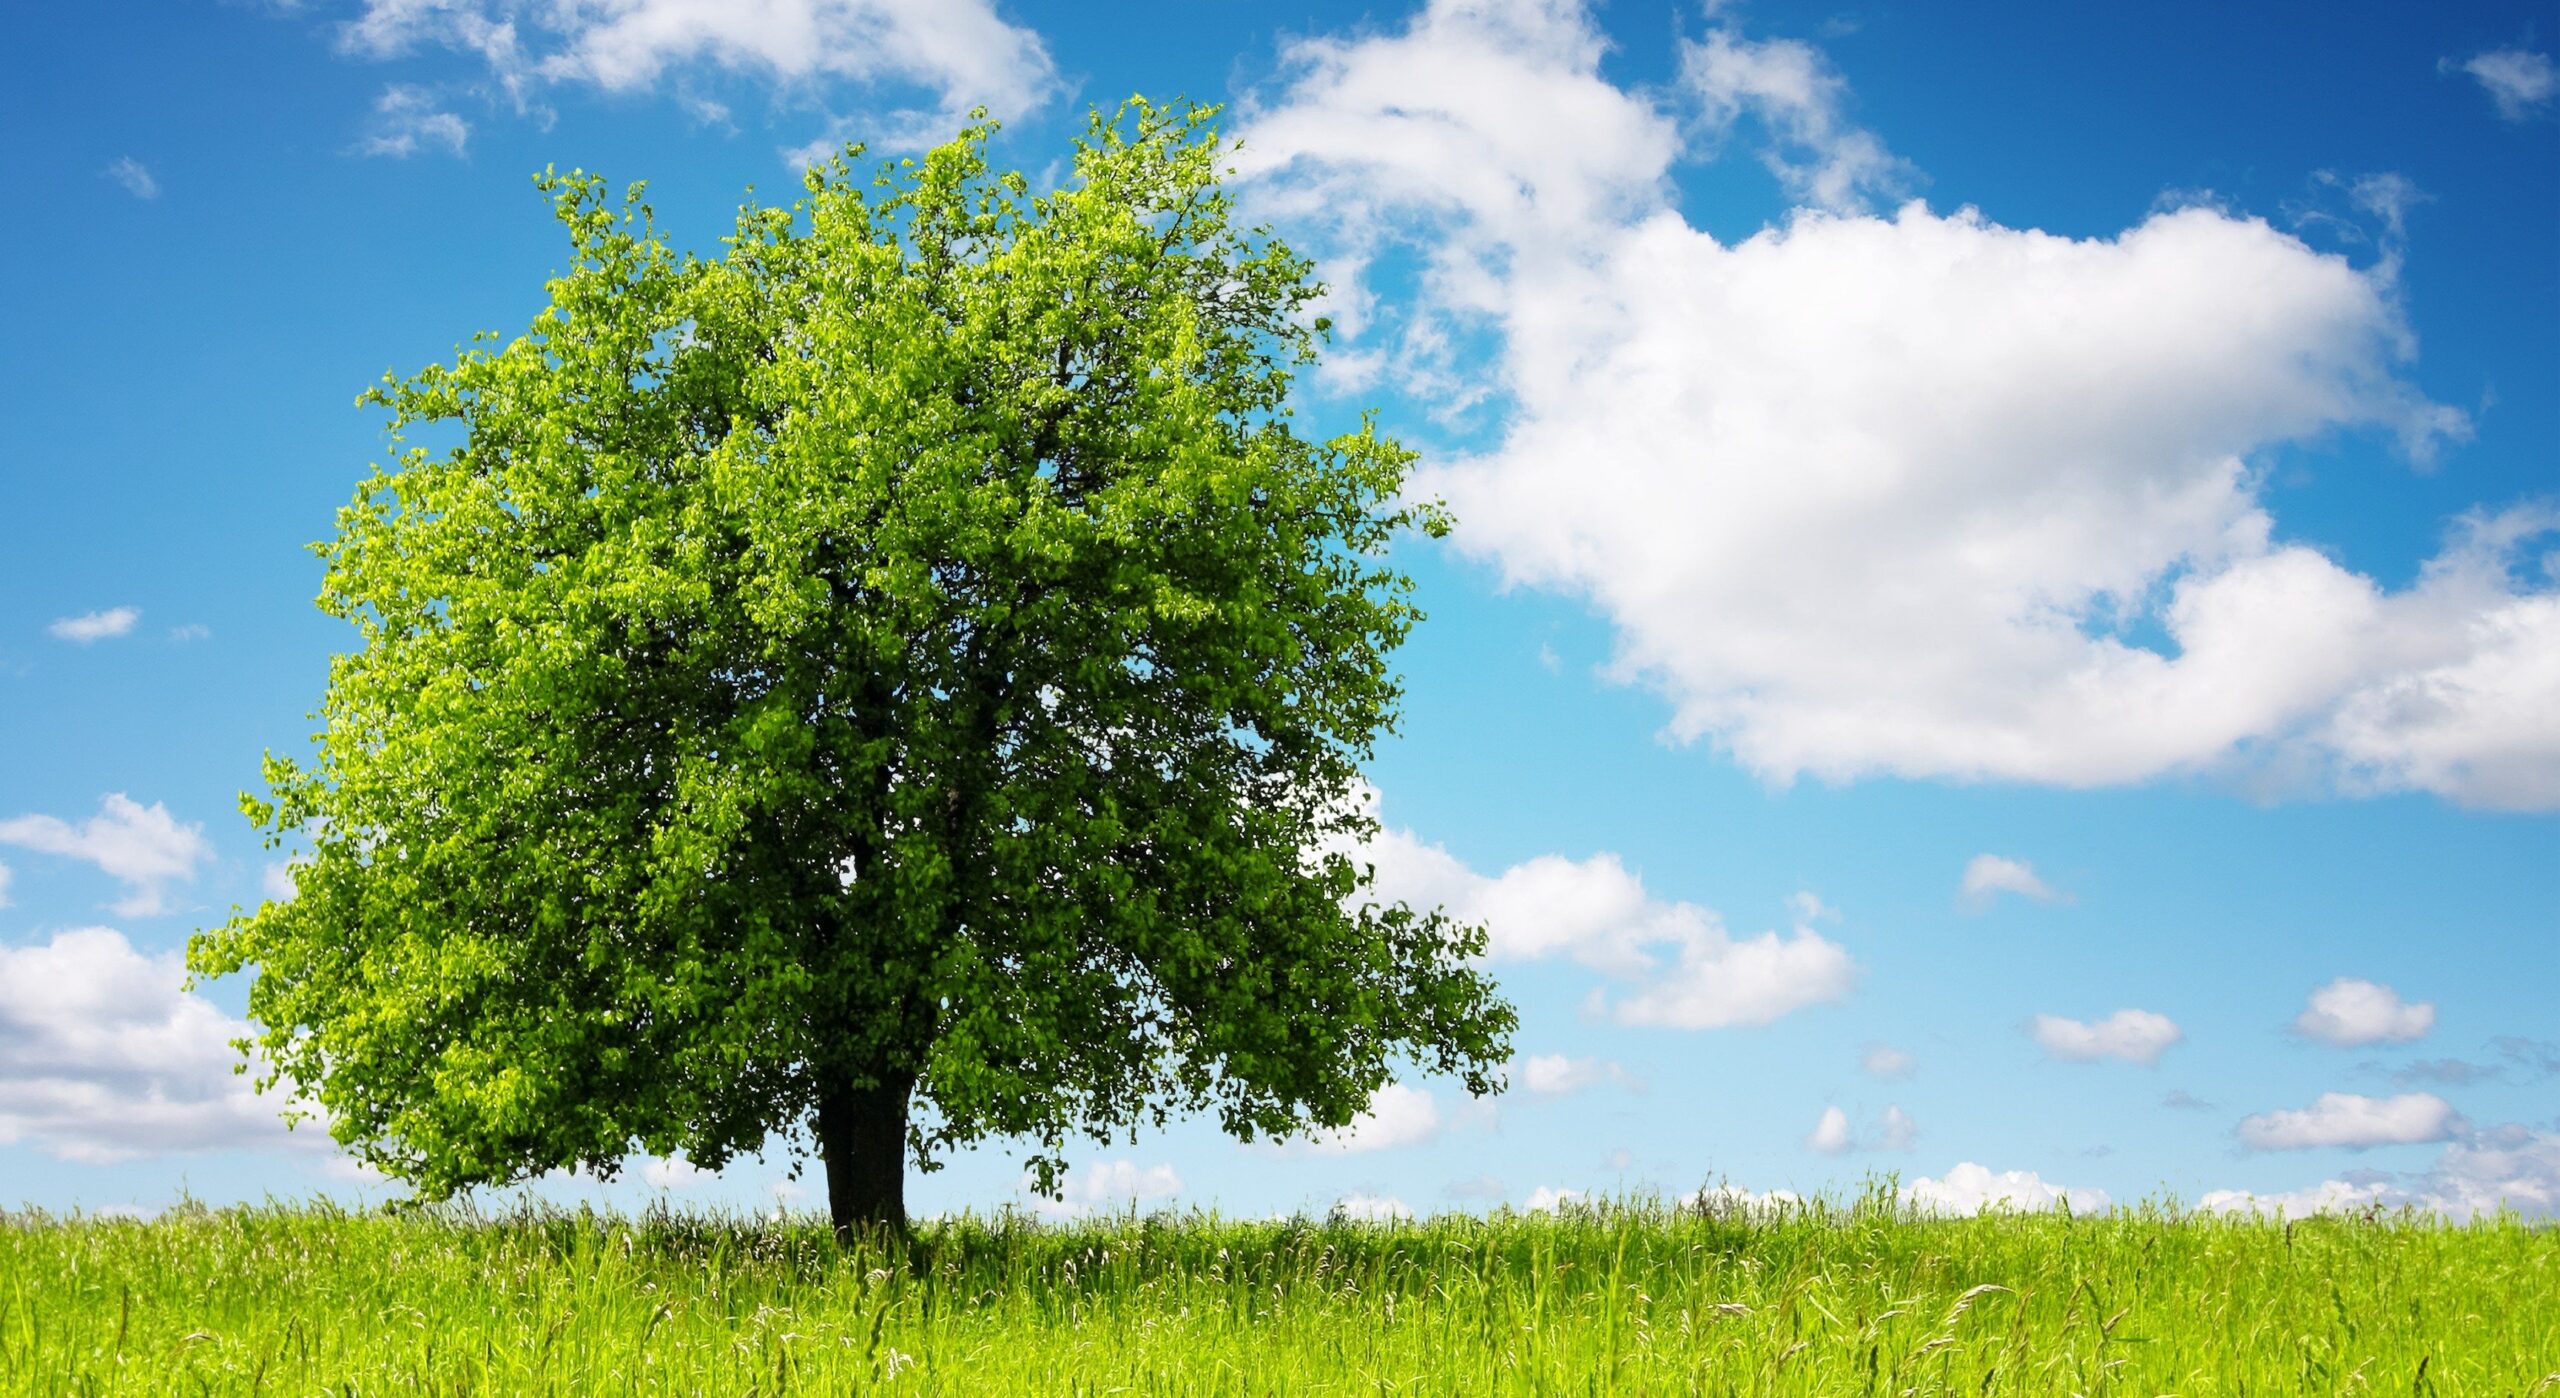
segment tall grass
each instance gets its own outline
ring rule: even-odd
[[[178,1210],[153,1221],[0,1214],[0,1391],[48,1394],[199,1393],[1635,1394],[2560,1393],[2560,1233],[2507,1217],[2458,1226],[2421,1218],[2224,1219],[2153,1207],[2098,1216],[1922,1217],[1876,1193],[1854,1204],[1756,1212],[1636,1204],[1400,1224],[1127,1216],[1066,1226],[973,1217],[924,1225],[910,1245],[839,1248],[821,1222],[655,1212],[634,1218],[575,1211],[350,1213],[324,1205]]]

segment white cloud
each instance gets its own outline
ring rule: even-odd
[[[140,618],[140,609],[129,606],[120,606],[105,610],[56,620],[47,627],[48,634],[56,638],[84,645],[129,634]]]
[[[2255,1150],[2285,1150],[2333,1147],[2356,1149],[2447,1140],[2455,1134],[2461,1120],[2449,1103],[2429,1093],[2413,1093],[2384,1098],[2332,1092],[2322,1094],[2310,1108],[2269,1112],[2246,1117],[2236,1132],[2243,1145]]]
[[[104,796],[100,813],[76,827],[53,816],[29,815],[0,820],[0,843],[91,862],[127,886],[127,896],[110,907],[121,916],[149,916],[165,912],[167,884],[192,881],[197,865],[210,859],[211,850],[200,825],[179,825],[161,802],[145,808],[120,792]]]
[[[2391,987],[2359,979],[2342,977],[2312,992],[2305,1009],[2297,1016],[2292,1027],[2298,1035],[2341,1047],[2410,1042],[2427,1034],[2435,1020],[2435,1005],[2431,1002],[2405,1003]]]
[[[1906,1204],[1924,1211],[1970,1215],[1994,1206],[2029,1211],[2053,1208],[2067,1200],[2072,1212],[2082,1214],[2107,1211],[2113,1202],[2104,1189],[2049,1183],[2032,1171],[1991,1172],[1987,1167],[1971,1162],[1958,1163],[1941,1178],[1921,1177],[1902,1187],[1900,1194]]]
[[[1332,1207],[1331,1213],[1348,1220],[1374,1223],[1410,1220],[1414,1215],[1412,1209],[1397,1197],[1353,1193],[1340,1197]]]
[[[2263,1194],[2244,1190],[2216,1190],[2205,1193],[2194,1206],[2198,1211],[2216,1213],[2248,1213],[2272,1216],[2303,1217],[2321,1213],[2348,1212],[2380,1204],[2390,1191],[2383,1183],[2354,1184],[2333,1179],[2308,1189]]]
[[[364,155],[405,159],[425,148],[438,147],[457,158],[464,153],[470,129],[465,119],[443,107],[441,98],[427,89],[411,84],[392,84],[378,96],[368,133],[357,147]]]
[[[1066,1197],[1091,1205],[1155,1202],[1172,1198],[1183,1192],[1184,1184],[1175,1168],[1169,1164],[1140,1166],[1127,1158],[1093,1162],[1067,1180]]]
[[[1550,1186],[1540,1186],[1532,1191],[1525,1206],[1527,1212],[1555,1212],[1586,1197],[1584,1191]]]
[[[1330,1153],[1359,1153],[1417,1145],[1434,1138],[1447,1124],[1432,1093],[1400,1083],[1388,1083],[1372,1094],[1368,1109],[1338,1131],[1319,1132],[1293,1144],[1298,1149]]]
[[[1872,1132],[1865,1134],[1855,1132],[1848,1114],[1836,1105],[1826,1107],[1813,1129],[1804,1139],[1804,1146],[1818,1153],[1836,1156],[1855,1151],[1902,1151],[1910,1148],[1917,1136],[1917,1123],[1904,1108],[1897,1104],[1887,1106],[1879,1113]]]
[[[1677,133],[1662,112],[1597,75],[1607,43],[1573,0],[1433,0],[1402,34],[1293,40],[1282,49],[1286,86],[1278,102],[1247,101],[1242,108],[1249,133],[1238,171],[1266,182],[1262,195],[1303,211],[1322,209],[1360,222],[1404,216],[1409,207],[1454,214],[1501,241],[1526,244],[1568,235],[1651,204],[1679,147]],[[1473,275],[1452,261],[1439,270],[1468,281]]]
[[[2519,47],[2487,50],[2457,65],[2448,60],[2444,67],[2457,69],[2472,76],[2491,97],[2501,117],[2513,123],[2529,120],[2549,105],[2560,86],[2560,73],[2549,55]]]
[[[200,623],[186,623],[171,628],[168,634],[171,640],[184,643],[208,640],[213,636],[210,627]]]
[[[2420,1180],[2418,1192],[2430,1208],[2464,1218],[2505,1208],[2541,1217],[2560,1215],[2560,1135],[2515,1124],[2473,1133],[2449,1145],[2433,1169]]]
[[[1857,967],[1844,949],[1801,924],[1786,938],[1771,930],[1748,938],[1731,938],[1718,926],[1683,941],[1674,967],[1647,988],[1619,999],[1612,1010],[1621,1023],[1695,1029],[1764,1025],[1804,1007],[1845,998],[1856,980]]]
[[[2516,1124],[2473,1133],[2450,1143],[2431,1169],[2411,1174],[2361,1177],[2353,1182],[2332,1179],[2306,1189],[2263,1194],[2244,1190],[2212,1190],[2198,1202],[2198,1209],[2220,1212],[2284,1213],[2293,1216],[2370,1208],[2416,1208],[2460,1221],[2508,1209],[2530,1218],[2560,1216],[2560,1136]]]
[[[1833,211],[1862,210],[1869,195],[1888,195],[1910,183],[1913,172],[1873,134],[1846,119],[1847,85],[1818,48],[1795,40],[1748,41],[1725,27],[1715,27],[1700,41],[1682,44],[1682,81],[1699,101],[1707,126],[1720,133],[1746,114],[1757,118],[1775,140],[1762,159],[1797,201]]]
[[[2387,268],[2361,269],[2260,221],[2201,207],[2162,211],[2114,237],[2069,238],[1909,204],[1887,218],[1808,213],[1731,245],[1690,226],[1662,192],[1680,141],[1668,116],[1599,76],[1600,40],[1579,6],[1449,2],[1397,33],[1303,44],[1287,87],[1247,113],[1248,171],[1291,232],[1359,271],[1406,247],[1425,263],[1417,306],[1391,315],[1372,300],[1353,350],[1380,349],[1443,402],[1498,395],[1509,407],[1490,451],[1440,458],[1413,485],[1453,505],[1459,547],[1498,566],[1506,581],[1586,598],[1617,630],[1613,674],[1661,692],[1675,738],[1713,740],[1769,781],[1892,775],[2102,786],[2184,773],[2250,773],[2359,791],[2427,790],[2469,805],[2560,805],[2560,692],[2560,591],[2539,565],[2558,518],[2532,510],[2467,519],[2417,584],[2395,591],[2280,532],[2254,463],[2280,447],[2358,429],[2393,433],[2416,458],[2469,431],[2464,415],[2427,401],[2401,374],[2414,348]]]
[[[5,864],[0,864],[0,909],[4,909],[11,905],[8,892],[13,876],[11,869]]]
[[[102,174],[114,180],[136,198],[147,200],[156,198],[160,192],[157,180],[148,168],[130,155],[123,155],[105,168]]]
[[[691,1188],[717,1178],[717,1173],[697,1166],[681,1156],[653,1157],[640,1170],[643,1181],[651,1187],[671,1191]]]
[[[249,1035],[249,1027],[184,989],[186,971],[178,955],[144,955],[113,929],[91,928],[56,933],[44,944],[0,948],[0,1144],[24,1141],[62,1159],[102,1164],[153,1152],[285,1146],[327,1147],[325,1135],[311,1122],[289,1135],[280,1119],[281,1101],[257,1097],[248,1076],[234,1073],[233,1040]]]
[[[1550,855],[1526,861],[1493,878],[1478,874],[1439,846],[1426,845],[1406,829],[1385,829],[1356,855],[1377,869],[1371,895],[1383,901],[1445,910],[1453,917],[1487,927],[1489,960],[1564,958],[1630,983],[1633,988],[1613,1000],[1603,993],[1594,1004],[1621,1023],[1697,1029],[1763,1025],[1807,1006],[1844,997],[1855,982],[1857,967],[1846,951],[1800,920],[1790,933],[1734,937],[1715,911],[1695,904],[1656,900],[1613,853],[1576,861]]]
[[[297,896],[298,891],[292,864],[288,860],[266,863],[261,870],[260,885],[263,897],[276,902],[290,901]]]
[[[1050,1219],[1074,1219],[1174,1198],[1185,1188],[1177,1170],[1169,1164],[1142,1166],[1128,1159],[1095,1160],[1065,1174],[1059,1200],[1033,1196],[1031,1206],[1035,1212]],[[1031,1178],[1027,1173],[1021,1186],[1026,1193],[1030,1190]]]
[[[1531,1055],[1519,1063],[1519,1082],[1529,1093],[1546,1096],[1567,1095],[1607,1083],[1623,1081],[1626,1075],[1620,1064],[1596,1058],[1574,1058],[1563,1055]]]
[[[2054,1057],[2083,1062],[2109,1058],[2145,1065],[2153,1064],[2166,1049],[2182,1040],[2183,1031],[2164,1015],[2137,1009],[2124,1009],[2091,1024],[2051,1014],[2037,1014],[2031,1025],[2032,1037]]]
[[[498,89],[521,111],[554,85],[587,85],[614,94],[666,89],[694,113],[721,106],[691,88],[691,74],[741,75],[783,91],[824,99],[840,84],[866,90],[921,89],[938,122],[983,103],[1001,117],[1025,111],[1057,90],[1058,74],[1038,34],[1004,19],[991,0],[769,0],[751,5],[709,0],[367,0],[363,13],[342,29],[343,48],[363,56],[386,59],[424,48],[446,48],[477,57]],[[927,114],[908,110],[892,120],[917,121]]]
[[[1885,1079],[1899,1079],[1909,1076],[1914,1068],[1914,1062],[1909,1054],[1887,1045],[1870,1045],[1862,1054],[1860,1064],[1862,1070],[1872,1076]]]
[[[2056,893],[2045,884],[2028,863],[1986,853],[1968,861],[1961,880],[1961,895],[1967,904],[1976,908],[1988,907],[2000,892],[2011,893],[2037,901],[2050,902],[2056,899]]]

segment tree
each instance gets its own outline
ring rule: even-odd
[[[266,758],[267,798],[242,798],[272,847],[297,843],[296,896],[239,915],[190,946],[199,975],[256,970],[248,1000],[264,1087],[289,1079],[354,1155],[433,1198],[568,1167],[610,1176],[635,1148],[715,1167],[781,1133],[822,1159],[836,1225],[903,1227],[905,1167],[988,1135],[1028,1137],[1038,1187],[1055,1193],[1071,1135],[1105,1138],[1201,1110],[1243,1139],[1346,1124],[1405,1059],[1490,1092],[1514,1017],[1475,967],[1482,930],[1369,896],[1359,775],[1400,696],[1388,657],[1419,617],[1389,545],[1448,527],[1439,508],[1399,498],[1412,454],[1373,427],[1315,442],[1296,432],[1289,391],[1325,333],[1307,260],[1231,219],[1211,111],[1133,104],[1087,125],[1065,189],[1034,198],[1021,175],[990,173],[983,117],[949,145],[857,179],[858,148],[812,172],[792,209],[744,206],[720,257],[680,256],[661,239],[635,185],[615,212],[596,177],[543,176],[575,254],[527,334],[373,388],[397,449],[339,514],[319,603],[362,641],[333,662],[310,758]]]

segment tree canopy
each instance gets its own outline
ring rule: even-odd
[[[373,388],[397,448],[340,512],[318,604],[358,633],[332,666],[308,757],[269,756],[249,816],[295,856],[295,890],[196,938],[189,961],[204,976],[254,969],[248,1004],[266,1085],[289,1080],[354,1156],[435,1197],[569,1167],[609,1176],[636,1149],[716,1167],[782,1133],[824,1160],[837,1224],[903,1223],[904,1171],[987,1136],[1021,1137],[1040,1187],[1055,1190],[1067,1145],[1205,1111],[1242,1139],[1345,1125],[1406,1061],[1493,1091],[1514,1018],[1477,968],[1482,929],[1368,896],[1361,772],[1400,699],[1390,657],[1419,617],[1390,546],[1447,520],[1399,493],[1414,455],[1371,425],[1320,441],[1299,435],[1290,392],[1324,338],[1309,262],[1233,217],[1212,110],[1132,104],[1091,120],[1055,193],[989,167],[984,119],[928,155],[862,171],[860,148],[811,171],[791,208],[745,205],[717,257],[672,250],[634,186],[617,206],[595,176],[541,177],[573,252],[529,330]]]

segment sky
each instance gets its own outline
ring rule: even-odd
[[[1376,409],[1459,520],[1450,539],[1401,549],[1429,618],[1406,647],[1404,723],[1375,761],[1380,888],[1484,923],[1490,972],[1521,1013],[1509,1091],[1488,1101],[1409,1072],[1346,1131],[1285,1146],[1235,1144],[1202,1120],[1075,1150],[1062,1202],[1025,1193],[1018,1143],[992,1142],[910,1182],[914,1210],[1186,1208],[1395,1216],[1714,1189],[1843,1197],[1879,1180],[1935,1207],[2135,1204],[2560,1213],[2560,9],[2547,6],[1448,1],[1415,7],[924,0],[244,0],[42,7],[0,58],[0,267],[0,605],[0,1207],[153,1211],[174,1201],[393,1196],[231,1072],[245,986],[185,982],[187,936],[291,885],[236,809],[265,751],[301,751],[342,627],[317,613],[317,540],[384,446],[359,390],[529,322],[567,248],[528,177],[550,166],[647,181],[663,228],[707,252],[750,186],[781,198],[806,160],[855,140],[894,154],[944,139],[979,104],[1005,121],[996,158],[1050,182],[1086,112],[1132,93],[1224,103],[1241,206],[1318,261],[1337,337],[1302,401],[1318,425]],[[779,1148],[711,1175],[676,1158],[529,1188],[557,1200],[805,1208],[823,1195]]]

